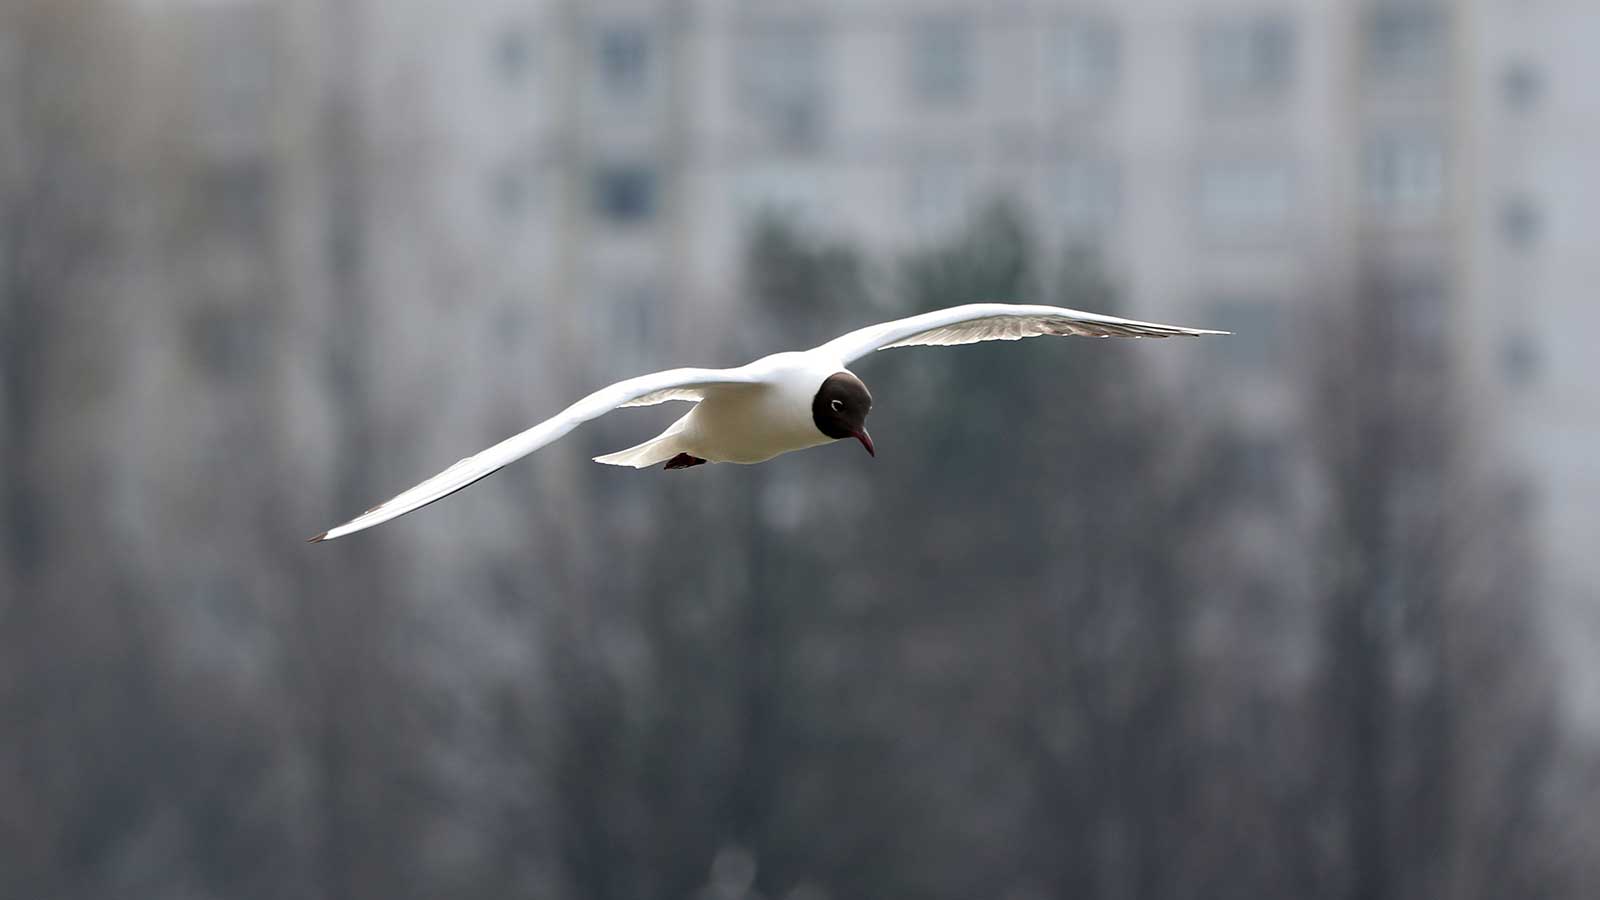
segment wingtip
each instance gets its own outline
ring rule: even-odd
[[[306,539],[308,543],[319,543],[327,540],[329,532],[324,532]]]

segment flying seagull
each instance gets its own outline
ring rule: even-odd
[[[668,470],[711,462],[758,463],[792,451],[848,438],[856,439],[875,457],[874,443],[864,425],[873,400],[865,384],[846,366],[873,351],[907,346],[948,346],[1049,335],[1141,337],[1200,336],[1227,332],[1171,326],[1049,306],[982,303],[953,307],[861,328],[807,351],[775,353],[735,369],[677,368],[627,379],[596,391],[556,415],[449,468],[359,516],[308,540],[319,543],[364,530],[433,503],[556,441],[581,424],[618,408],[653,405],[676,399],[693,402],[695,406],[658,436],[629,449],[594,458],[599,463],[642,468],[665,462]]]

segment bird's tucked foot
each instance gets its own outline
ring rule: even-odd
[[[705,464],[707,460],[690,455],[686,453],[679,453],[665,464],[664,470],[669,470],[680,469]]]

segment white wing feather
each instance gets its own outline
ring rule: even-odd
[[[316,542],[330,540],[369,528],[420,508],[456,492],[566,435],[579,425],[620,407],[650,405],[677,399],[698,400],[717,387],[756,384],[760,380],[744,367],[736,369],[681,368],[654,373],[619,382],[590,394],[554,416],[475,455],[459,461],[447,469],[357,517],[309,540]]]
[[[1062,335],[1140,337],[1195,336],[1228,333],[1219,331],[1181,327],[1128,319],[1058,307],[991,303],[979,303],[948,308],[866,327],[843,335],[817,348],[814,352],[827,353],[846,365],[876,350],[910,346],[949,346],[996,340],[1012,340],[1045,335]]]

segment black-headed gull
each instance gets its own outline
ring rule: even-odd
[[[309,540],[316,542],[334,539],[386,522],[452,494],[564,436],[579,425],[618,408],[652,405],[672,400],[692,401],[696,406],[657,437],[629,449],[594,458],[600,463],[641,468],[664,462],[669,470],[710,462],[759,463],[782,454],[846,438],[857,438],[870,455],[876,452],[864,424],[873,400],[864,383],[845,367],[875,350],[911,346],[945,346],[1048,335],[1147,337],[1193,336],[1227,333],[1138,321],[1057,307],[987,303],[958,306],[861,328],[807,351],[776,353],[735,369],[677,368],[628,379],[598,390],[537,425],[466,459],[361,515]]]

